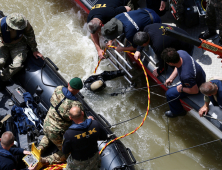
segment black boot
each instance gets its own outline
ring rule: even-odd
[[[217,30],[213,30],[209,29],[207,30],[203,33],[199,35],[199,39],[200,38],[205,40],[217,34],[216,31]]]

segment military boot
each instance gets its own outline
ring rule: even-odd
[[[217,34],[216,31],[216,30],[209,29],[207,30],[203,33],[199,35],[199,39],[200,38],[205,40]]]

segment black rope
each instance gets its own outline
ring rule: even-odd
[[[153,160],[163,157],[174,154],[180,152],[194,148],[208,144],[221,140],[222,140],[222,139],[218,139],[208,142],[198,145],[184,149],[177,151],[167,154],[156,157],[146,160],[133,164],[129,165],[126,166],[133,166],[137,164],[139,164]]]
[[[142,113],[137,116],[136,116],[132,118],[118,123],[111,125],[111,127],[114,126],[122,124],[132,120],[136,118],[141,116],[142,115],[146,113],[147,112],[143,113]],[[171,102],[178,99],[180,96],[180,94],[177,98],[173,99],[168,102],[166,102],[160,105],[149,110],[150,111],[154,110],[158,108]],[[108,127],[103,127],[106,128],[110,128],[110,126],[106,126]]]
[[[169,127],[168,116],[167,118],[168,130],[168,138],[169,150],[169,154],[170,152],[170,144],[169,131]]]
[[[148,87],[142,87],[140,88],[135,88],[127,91],[126,92],[127,88],[121,88],[124,89],[124,92],[115,92],[107,95],[116,96],[119,94],[125,94],[125,93],[139,90],[143,90],[147,88]],[[149,88],[152,87],[157,86],[164,85],[164,83],[160,84],[154,85],[153,86],[149,86]],[[173,84],[171,86],[177,85],[177,83]]]

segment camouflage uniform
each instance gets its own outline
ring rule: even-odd
[[[68,156],[62,153],[62,147],[63,135],[67,129],[71,126],[72,122],[69,118],[69,112],[72,107],[77,106],[81,108],[83,111],[82,104],[78,101],[74,101],[66,98],[62,103],[58,109],[62,118],[59,116],[54,107],[56,107],[64,98],[65,97],[62,92],[62,90],[63,86],[58,86],[55,90],[50,100],[51,104],[53,107],[51,106],[44,121],[43,129],[45,134],[40,143],[39,146],[41,146],[45,149],[52,142],[57,146],[59,150],[58,152],[46,157],[50,164],[57,163],[65,162]]]
[[[33,52],[38,51],[37,47],[37,43],[36,43],[34,31],[32,27],[28,21],[26,20],[27,21],[27,25],[24,29],[24,33],[23,34],[20,38],[16,40],[12,40],[12,42],[10,43],[4,43],[2,37],[1,28],[0,31],[0,40],[2,40],[3,47],[2,45],[0,48],[0,68],[1,70],[4,66],[7,59],[7,58],[11,56],[13,63],[11,64],[5,69],[4,70],[1,75],[0,75],[3,81],[5,81],[9,79],[20,70],[21,70],[22,66],[22,64],[25,60],[26,59],[28,50],[27,45],[28,44]],[[11,14],[10,17],[13,17],[18,18],[18,15],[22,16],[20,15],[22,14]],[[17,31],[13,30],[9,32],[12,35]],[[11,25],[7,23],[7,25],[12,28],[14,27]],[[2,18],[0,21],[0,27],[1,25]],[[16,22],[20,22],[18,19]]]
[[[67,162],[67,168],[66,166],[65,170],[96,170],[100,169],[98,168],[100,164],[100,158],[99,153],[96,153],[93,157],[87,160],[83,161],[78,161],[73,159],[71,155],[68,157]]]
[[[217,22],[217,18],[218,20],[218,24],[220,40],[222,40],[222,0],[207,0],[207,6],[205,19],[207,27],[208,25],[209,30],[216,30]]]

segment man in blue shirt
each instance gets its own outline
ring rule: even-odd
[[[167,90],[166,94],[167,100],[169,103],[170,111],[165,112],[165,116],[171,117],[182,116],[186,114],[186,112],[181,104],[179,99],[187,96],[190,95],[199,93],[199,88],[206,80],[206,76],[204,71],[200,65],[185,51],[181,50],[177,51],[175,49],[171,48],[166,48],[162,53],[161,57],[164,59],[167,64],[171,66],[175,66],[175,68],[173,72],[170,76],[166,81],[165,84],[166,86],[170,85],[177,76],[178,75],[181,82],[182,83],[178,85],[171,88]]]
[[[162,31],[163,28],[175,31],[189,36],[189,34],[184,30],[180,28],[159,23],[153,23],[155,24],[148,25],[145,27],[143,31],[139,32],[136,33],[133,40],[135,44],[139,45],[138,46],[136,51],[134,57],[137,60],[140,56],[141,52],[144,47],[149,45],[151,46],[159,61],[159,67],[153,71],[153,75],[156,77],[160,75],[163,71],[167,69],[167,65],[164,64],[164,62],[161,58],[161,54],[165,48],[169,48],[169,47],[173,48],[177,50],[183,50],[187,51],[190,55],[192,55],[194,46],[188,43],[179,40],[173,37],[164,35]]]
[[[154,10],[147,8],[142,8],[144,9],[140,9],[132,11],[126,13],[126,12],[120,14],[113,18],[102,27],[101,32],[104,37],[110,40],[113,40],[123,33],[124,33],[126,38],[130,44],[130,46],[126,47],[118,47],[115,49],[119,52],[124,51],[135,51],[137,46],[137,45],[133,43],[133,38],[136,33],[143,30],[145,26],[146,26],[153,23],[161,23],[161,20]]]
[[[14,136],[12,132],[8,131],[6,132],[4,132],[1,137],[0,154],[0,169],[3,170],[14,170],[18,168],[17,166],[16,168],[17,161],[15,156],[18,155],[28,155],[31,153],[28,151],[23,150],[25,149],[20,148],[12,147],[14,144]],[[32,169],[32,167],[28,167],[31,169]],[[20,159],[19,161],[21,161]]]
[[[201,107],[199,111],[199,115],[202,117],[204,113],[206,115],[209,110],[209,105],[210,101],[212,102],[214,106],[219,106],[222,110],[222,78],[214,78],[209,81],[210,82],[203,83],[200,87],[200,91],[203,95],[204,93],[204,98],[205,104]]]

